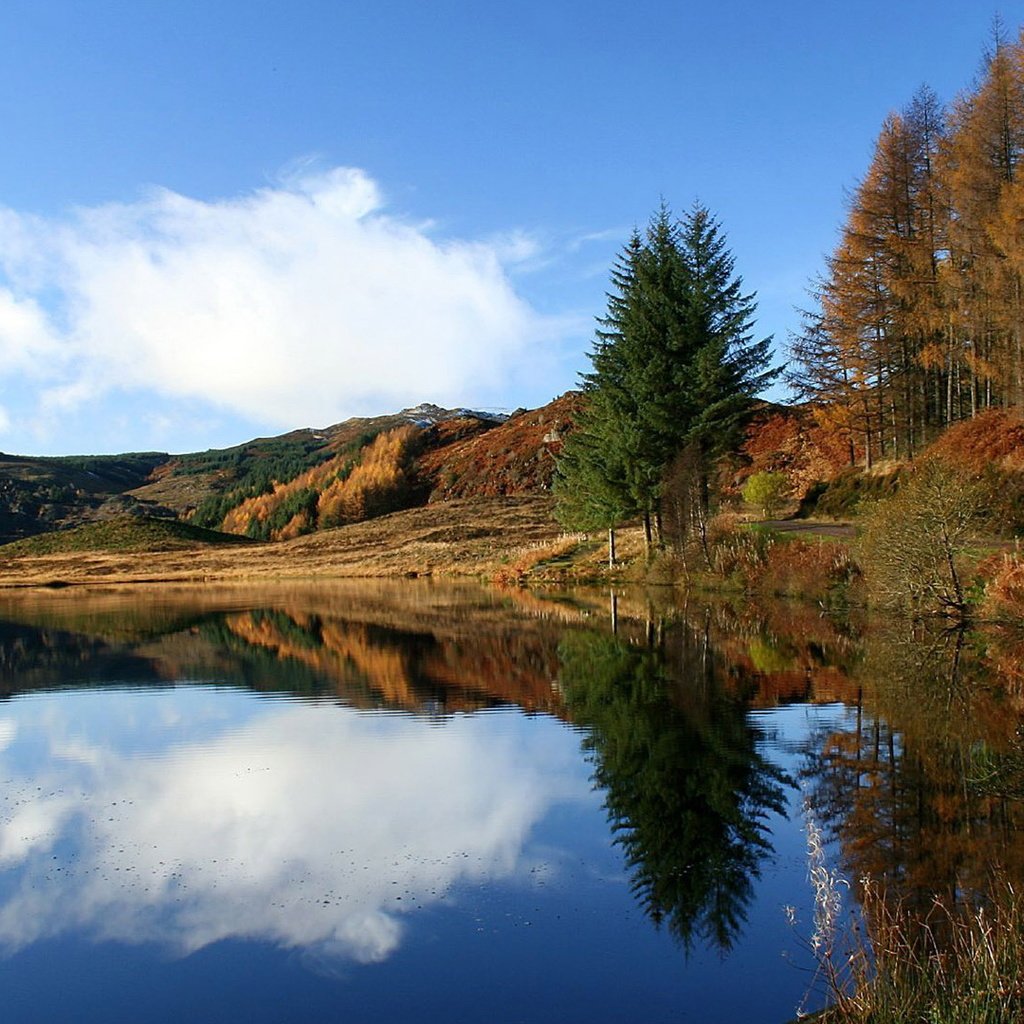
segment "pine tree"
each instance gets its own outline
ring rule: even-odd
[[[613,267],[606,315],[599,319],[590,358],[593,369],[581,378],[589,406],[560,464],[556,483],[563,522],[586,519],[597,501],[605,515],[642,515],[647,542],[652,540],[652,520],[658,520],[667,467],[683,448],[699,452],[701,508],[708,511],[710,463],[736,443],[742,420],[755,394],[769,384],[778,372],[769,368],[771,338],[754,341],[752,327],[756,307],[753,294],[745,294],[718,224],[707,209],[697,204],[679,221],[664,203],[651,219],[643,235],[635,231]]]
[[[637,514],[627,483],[626,467],[618,450],[614,433],[608,431],[612,420],[603,417],[593,400],[578,416],[576,426],[563,447],[553,483],[553,489],[556,499],[556,516],[565,528],[580,530],[606,530],[608,534],[608,564],[613,568],[616,559],[615,534],[617,525]]]
[[[621,336],[617,328],[630,314],[628,297],[633,291],[644,242],[635,230],[611,272],[612,291],[608,293],[608,315],[599,319],[590,357],[594,370],[581,378],[588,400],[562,450],[553,483],[557,518],[567,529],[607,529],[609,538],[609,565],[615,565],[615,529],[618,524],[641,513],[645,492],[635,471],[643,463],[642,432],[633,426],[638,418],[636,396],[628,384],[633,369],[627,365],[629,354],[619,343]]]
[[[734,274],[735,263],[717,223],[706,208],[696,204],[683,220],[680,248],[685,274],[685,296],[680,348],[672,362],[674,388],[683,400],[675,407],[684,415],[675,421],[675,450],[695,444],[708,459],[717,457],[736,446],[743,419],[754,396],[771,384],[780,371],[771,368],[771,337],[754,340],[755,295],[742,291],[742,279]]]

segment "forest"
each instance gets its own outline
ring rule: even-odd
[[[989,409],[1019,407],[1024,401],[1024,188],[1020,164],[1024,154],[1024,42],[1011,40],[998,24],[975,85],[944,107],[931,89],[923,86],[903,109],[891,113],[882,124],[867,171],[849,196],[849,211],[836,245],[811,291],[813,301],[791,341],[787,378],[798,399],[816,404],[822,423],[842,439],[851,462],[860,460],[867,468],[880,458],[910,459],[947,427]]]

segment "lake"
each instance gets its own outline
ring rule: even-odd
[[[816,910],[808,875],[808,826],[823,834],[828,869],[843,877],[840,929],[856,918],[859,880],[868,876],[911,905],[985,892],[993,866],[1024,882],[1024,750],[1018,730],[1024,689],[1024,648],[1013,634],[968,635],[827,616],[808,606],[675,602],[665,593],[507,593],[410,581],[378,584],[37,594],[0,600],[0,979],[5,1024],[33,1021],[462,1022],[774,1022],[782,1024],[825,998],[810,949]]]

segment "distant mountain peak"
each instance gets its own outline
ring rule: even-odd
[[[472,417],[482,420],[500,423],[505,421],[508,417],[508,413],[503,410],[476,410],[463,407],[455,409],[447,409],[432,403],[426,402],[413,407],[404,409],[398,414],[416,425],[423,427],[431,426],[452,419],[462,417]]]

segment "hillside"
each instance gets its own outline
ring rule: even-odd
[[[189,550],[208,545],[238,544],[252,544],[251,540],[201,528],[177,520],[158,519],[137,515],[123,515],[106,520],[42,534],[16,541],[3,547],[6,559],[76,552],[145,552]]]
[[[25,457],[0,453],[0,542],[76,525],[97,519],[129,505],[142,505],[159,514],[152,502],[125,500],[123,495],[144,484],[169,459],[165,453],[126,454],[117,456]]]
[[[460,421],[464,429],[486,430],[501,422],[502,417],[423,404],[397,413],[373,417],[354,417],[329,427],[298,429],[276,437],[260,438],[230,448],[166,457],[146,481],[140,481],[127,492],[131,500],[163,506],[181,518],[195,518],[200,525],[212,527],[232,509],[247,499],[269,492],[274,483],[288,483],[303,473],[332,462],[357,461],[360,452],[380,434],[409,427],[425,432]]]
[[[960,465],[974,473],[979,473],[989,469],[1018,474],[1024,472],[1024,419],[1014,411],[992,410],[953,425],[932,444],[926,454]]]
[[[376,519],[272,544],[193,543],[185,547],[165,545],[156,550],[87,550],[68,547],[45,555],[25,548],[4,549],[4,570],[0,577],[0,588],[78,584],[112,584],[150,582],[195,582],[416,576],[492,578],[524,556],[531,564],[563,546],[548,497],[461,499],[393,513]],[[28,542],[35,544],[57,538],[44,537]]]
[[[903,453],[897,458],[891,453],[866,468],[863,448],[854,448],[855,464],[851,464],[849,434],[831,410],[807,405],[781,406],[764,404],[754,416],[728,486],[736,495],[746,477],[761,471],[784,474],[789,487],[790,510],[800,515],[844,519],[854,517],[863,503],[894,494],[914,465],[936,459],[976,477],[988,476],[995,485],[998,507],[993,510],[1004,532],[1024,529],[1024,418],[1014,409],[988,410],[932,433],[930,442],[921,446],[912,460]]]
[[[501,424],[488,431],[468,435],[449,445],[426,453],[420,458],[420,471],[431,483],[429,499],[432,503],[456,498],[510,496],[545,492],[550,489],[557,454],[564,436],[570,430],[581,401],[579,393],[571,391],[538,410],[519,410]]]
[[[261,540],[281,540],[415,506],[455,498],[538,494],[549,489],[559,437],[570,427],[574,396],[564,396],[543,409],[517,412],[510,417],[425,404],[380,417],[354,417],[324,429],[301,429],[223,449],[177,455],[162,453],[46,458],[0,455],[0,543],[135,515],[184,523]]]
[[[579,409],[582,396],[572,391],[541,408],[503,416],[425,405],[378,417],[350,419],[323,429],[301,429],[223,449],[172,456],[162,453],[43,458],[0,455],[0,543],[132,516],[167,521],[258,540],[284,541],[327,528],[363,522],[391,512],[460,499],[516,497],[549,494],[557,455]],[[726,497],[737,501],[741,484],[752,472],[769,471],[786,475],[793,505],[818,514],[847,517],[862,498],[889,491],[900,464],[890,459],[867,472],[850,465],[850,447],[843,429],[819,409],[763,403],[754,414],[738,458],[723,468],[722,484]],[[951,426],[925,451],[975,470],[994,467],[1013,478],[1024,475],[1024,422],[1012,412],[990,412]]]
[[[218,467],[210,470],[210,458],[189,457],[171,468],[162,480],[133,492],[133,496],[151,500],[164,499],[198,474],[205,477],[208,494],[180,513],[198,525],[263,540],[286,540],[326,528],[356,523],[392,512],[456,498],[519,496],[544,493],[549,489],[561,436],[571,427],[571,411],[576,399],[569,395],[539,410],[519,412],[502,421],[464,410],[443,410],[426,405],[392,417],[352,421],[312,437],[296,435],[251,444],[238,463],[217,453]]]
[[[550,487],[557,449],[570,426],[580,396],[567,395],[542,409],[516,413],[500,423],[457,411],[434,422],[391,417],[351,423],[324,432],[298,431],[228,450],[167,459],[139,455],[86,470],[83,460],[12,460],[21,472],[37,471],[33,486],[44,486],[59,469],[65,478],[85,473],[79,513],[104,518],[6,545],[0,588],[68,584],[421,576],[485,578],[501,584],[595,578],[605,572],[607,553],[601,536],[564,535],[554,519]],[[750,424],[744,450],[722,470],[727,508],[747,474],[766,469],[784,474],[815,516],[850,518],[862,502],[891,493],[907,475],[903,464],[891,461],[868,470],[849,466],[835,432],[820,424],[811,409],[764,405]],[[981,473],[998,473],[1007,528],[1021,522],[1024,503],[1024,421],[1013,413],[992,413],[951,426],[918,459],[942,458]],[[272,479],[260,492],[231,506],[217,531],[197,526],[195,517],[176,519],[169,508],[170,487],[191,487],[196,495],[222,496],[290,464],[301,469],[285,483]],[[246,523],[282,523],[297,495],[307,504],[291,518],[318,511],[317,529],[272,535],[273,543],[252,543]],[[770,586],[787,593],[783,569],[798,583],[809,573],[818,580],[820,565],[796,563],[816,545],[781,545],[796,561],[786,569],[772,562]],[[618,554],[625,571],[643,557],[642,529],[629,523],[618,532]],[[155,463],[150,479],[139,487],[117,491]],[[167,500],[163,518],[143,514],[144,508],[159,507],[156,495]],[[826,527],[793,522],[793,530],[828,532]],[[376,425],[388,428],[366,440]]]

